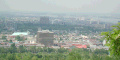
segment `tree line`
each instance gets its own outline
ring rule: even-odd
[[[8,48],[0,47],[0,60],[109,60],[107,59],[111,60],[115,60],[120,58],[119,57],[109,56],[109,52],[108,50],[100,49],[93,50],[93,51],[89,49],[76,49],[78,48],[72,49],[63,49],[65,48],[56,49],[45,47],[43,48],[34,46],[28,47],[26,47],[22,45],[18,47],[15,46],[15,43],[14,43]]]

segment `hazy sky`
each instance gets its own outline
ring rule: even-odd
[[[120,0],[0,0],[0,11],[27,11],[42,12],[73,12],[88,13],[120,13]]]

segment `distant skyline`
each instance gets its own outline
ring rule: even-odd
[[[70,13],[68,12],[73,13],[120,13],[120,0],[0,0],[0,11],[9,11],[7,12],[13,11],[17,11],[26,12],[24,11],[31,12],[43,12],[58,13]]]

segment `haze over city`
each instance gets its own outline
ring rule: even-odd
[[[52,13],[50,12],[55,13],[71,13],[69,12],[78,13],[120,13],[120,0],[114,0],[116,1],[112,0],[0,0],[0,11],[10,11],[8,12],[12,11],[16,11],[31,12],[47,12]]]
[[[119,60],[120,58],[120,0],[0,0],[0,60]]]

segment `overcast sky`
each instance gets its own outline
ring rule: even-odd
[[[56,12],[54,13],[58,12],[56,13],[65,12],[73,12],[88,13],[120,13],[120,0],[0,0],[0,11],[26,11],[41,12]]]

